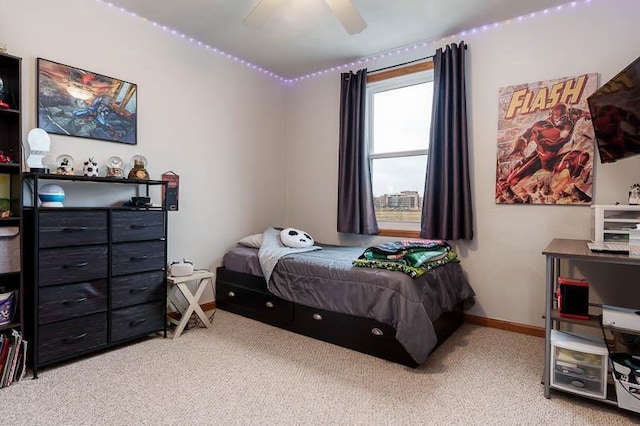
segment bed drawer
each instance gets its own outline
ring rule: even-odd
[[[377,356],[387,355],[389,351],[393,352],[397,351],[397,356],[409,356],[395,338],[395,328],[371,319],[309,307],[302,305],[294,305],[294,331],[318,339]]]
[[[248,290],[241,287],[218,282],[216,288],[216,303],[219,308],[244,316],[267,323],[285,327],[291,323],[293,316],[293,304],[278,297],[270,293],[266,293]]]

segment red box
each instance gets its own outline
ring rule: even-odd
[[[576,279],[561,277],[558,278],[559,285],[556,294],[558,301],[558,308],[560,317],[576,319],[589,319],[589,285],[587,281],[583,279]]]

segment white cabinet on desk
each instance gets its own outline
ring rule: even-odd
[[[615,242],[628,243],[629,239],[629,231],[634,228],[636,224],[640,224],[640,206],[636,205],[593,205],[594,213],[594,242]]]
[[[557,310],[557,303],[554,296],[561,270],[561,260],[566,260],[613,264],[620,264],[640,266],[640,258],[630,257],[626,254],[616,254],[600,252],[592,252],[587,245],[587,240],[553,239],[541,254],[546,255],[545,324],[545,360],[543,382],[544,380],[544,394],[546,398],[550,398],[550,388],[567,391],[607,402],[614,405],[618,405],[615,393],[610,386],[608,390],[593,387],[590,392],[576,392],[562,383],[552,382],[551,377],[556,365],[556,354],[552,352],[552,336],[557,335],[552,325],[566,322],[600,328],[600,322],[598,317],[592,315],[589,320],[564,319],[559,316]],[[563,345],[570,348],[575,352],[575,347],[570,345]],[[590,350],[584,352],[596,353]],[[604,353],[599,356],[604,357]]]

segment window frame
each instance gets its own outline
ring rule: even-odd
[[[377,154],[373,153],[373,118],[374,114],[373,97],[376,93],[387,91],[424,83],[433,82],[433,60],[410,65],[370,75],[367,76],[366,103],[367,111],[365,119],[365,135],[367,146],[367,157],[371,171],[373,168],[373,160],[380,159],[408,157],[426,155],[428,160],[429,148],[417,150],[387,152]],[[420,230],[410,229],[415,227],[413,224],[404,229],[379,228],[379,236],[388,236],[418,238]],[[379,222],[384,226],[385,222]],[[424,200],[424,192],[422,195]]]

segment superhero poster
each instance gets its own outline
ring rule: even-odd
[[[594,150],[594,131],[586,98],[597,89],[597,73],[583,75],[505,87],[499,90],[496,179],[495,198],[497,204],[551,204],[590,205],[592,201]]]

